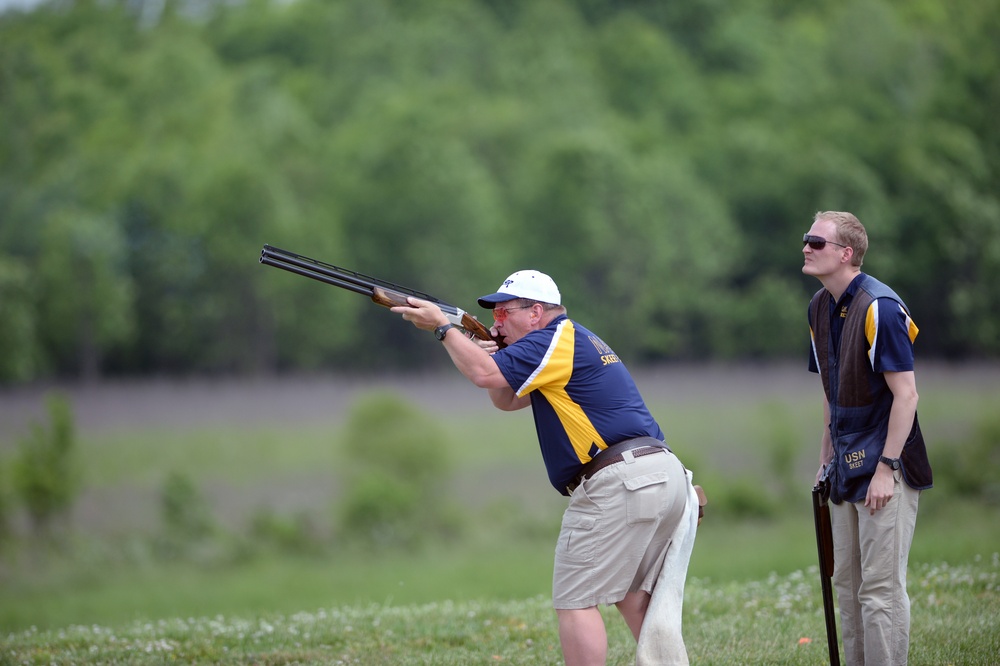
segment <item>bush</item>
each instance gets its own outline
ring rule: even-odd
[[[1000,504],[1000,482],[997,478],[996,471],[1000,466],[1000,416],[988,415],[980,420],[970,438],[965,441],[951,445],[946,453],[931,447],[929,453],[935,479],[935,485],[946,491],[961,496],[985,500],[992,504]]]
[[[19,452],[14,464],[14,484],[17,494],[27,509],[35,535],[48,535],[54,517],[67,515],[79,487],[79,473],[75,458],[76,438],[72,412],[69,402],[65,397],[55,394],[48,397],[49,429],[37,423],[32,423],[29,435],[21,441]]]
[[[0,545],[4,544],[7,542],[11,532],[8,513],[9,511],[9,504],[7,482],[4,468],[0,466]]]
[[[188,476],[176,471],[170,473],[165,480],[160,494],[161,516],[165,532],[157,545],[161,556],[171,558],[181,556],[189,551],[194,545],[204,542],[217,531],[207,503],[196,486]]]
[[[413,546],[427,534],[445,535],[456,529],[454,517],[448,510],[444,492],[451,469],[450,446],[444,432],[433,420],[395,395],[379,392],[363,398],[351,411],[343,438],[345,493],[339,513],[341,531],[345,538],[381,548]]]
[[[794,427],[787,407],[776,401],[769,401],[762,406],[764,420],[770,426],[765,445],[767,450],[769,479],[768,484],[774,487],[777,498],[794,502],[800,482],[795,473],[795,460],[801,449],[798,432]]]
[[[313,554],[321,551],[323,540],[308,514],[301,512],[293,516],[279,515],[269,508],[262,508],[255,513],[251,521],[249,537],[252,541],[250,548],[253,552],[272,548],[278,552],[288,554]]]
[[[762,485],[759,479],[752,477],[741,477],[711,485],[711,490],[705,489],[709,494],[710,510],[721,515],[739,518],[756,518],[767,519],[777,517],[780,508],[774,497]]]

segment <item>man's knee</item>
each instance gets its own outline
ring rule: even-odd
[[[617,608],[636,639],[637,641],[647,611],[649,606],[650,598],[649,593],[642,591],[628,593],[624,599],[616,604]]]
[[[570,666],[588,666],[592,664],[604,664],[607,652],[607,638],[602,616],[598,608],[596,606],[583,609],[557,609],[560,639],[566,664]]]

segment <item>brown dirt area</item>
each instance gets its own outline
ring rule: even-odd
[[[251,424],[257,422],[310,424],[337,421],[341,415],[338,407],[349,403],[351,396],[378,388],[389,388],[431,413],[443,416],[489,403],[485,393],[470,386],[456,371],[425,375],[352,377],[332,376],[264,378],[111,380],[92,384],[46,384],[0,389],[0,450],[6,449],[29,429],[30,423],[46,421],[44,397],[53,391],[65,394],[73,405],[75,424],[81,433],[178,425],[189,427],[236,422]],[[817,391],[816,378],[796,365],[699,366],[675,366],[635,371],[635,377],[647,400],[662,399],[676,403],[766,392],[778,394],[801,390]]]
[[[354,396],[377,389],[389,389],[440,418],[488,406],[488,398],[451,368],[441,373],[404,376],[317,376],[307,377],[108,381],[95,384],[46,384],[0,389],[0,455],[9,454],[34,422],[46,422],[45,395],[58,390],[71,400],[76,425],[81,435],[142,428],[199,427],[238,422],[244,426],[289,424],[306,425],[338,424]],[[647,401],[673,405],[698,404],[710,401],[723,405],[742,396],[764,398],[815,393],[819,405],[819,381],[800,364],[673,366],[633,371]],[[221,520],[241,522],[262,505],[279,512],[328,508],[335,480],[331,472],[317,471],[289,478],[271,477],[266,486],[236,487],[219,483],[205,492]],[[158,510],[155,494],[135,488],[123,487],[85,490],[76,505],[72,519],[75,526],[98,532],[120,532],[153,524]],[[959,384],[991,394],[1000,390],[1000,365],[985,363],[957,366],[929,363],[918,369],[918,386]],[[554,507],[562,500],[548,485],[540,463],[530,470],[515,470],[521,500]],[[498,480],[498,469],[480,478],[464,478],[456,490],[477,496],[510,494],[512,488]]]

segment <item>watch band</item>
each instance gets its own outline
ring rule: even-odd
[[[889,458],[880,454],[879,461],[880,462],[884,463],[894,470],[898,470],[900,467],[900,462],[899,458]]]
[[[436,339],[443,342],[449,330],[455,327],[454,324],[449,323],[438,327],[434,330],[434,334]]]

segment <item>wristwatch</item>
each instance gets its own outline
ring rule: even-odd
[[[437,340],[444,341],[448,331],[452,328],[454,328],[454,324],[449,323],[438,327],[434,330],[434,334]]]
[[[901,464],[899,458],[890,458],[883,456],[879,456],[879,462],[884,463],[894,470],[900,469]]]

